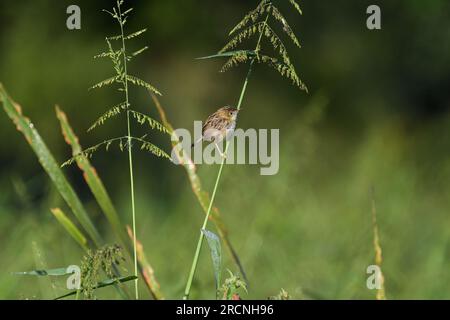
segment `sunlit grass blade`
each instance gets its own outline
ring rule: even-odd
[[[381,266],[383,262],[382,254],[382,250],[380,242],[378,227],[376,206],[373,188],[371,192],[372,194],[372,214],[373,234],[374,238],[373,239],[373,243],[375,254],[375,263],[378,267],[380,272],[378,274],[379,277],[378,282],[380,283],[380,287],[377,291],[376,298],[378,300],[386,300],[384,277]]]
[[[87,213],[79,198],[67,180],[59,166],[43,140],[34,126],[29,119],[25,117],[22,113],[21,107],[10,98],[0,83],[0,100],[2,101],[4,109],[16,126],[16,127],[23,135],[37,156],[40,163],[51,179],[60,194],[71,209],[83,228],[96,245],[102,243],[101,237]]]
[[[98,289],[106,287],[111,286],[117,285],[117,283],[121,283],[120,284],[131,281],[135,280],[138,278],[135,276],[126,276],[128,277],[124,277],[116,279],[109,279],[98,283],[96,287],[93,289]],[[72,291],[64,295],[58,297],[53,300],[58,300],[72,296],[76,295],[78,291]]]
[[[87,240],[86,238],[78,228],[66,215],[60,208],[55,208],[50,210],[52,213],[58,221],[70,235],[86,252],[88,249],[88,245]]]
[[[146,284],[151,294],[155,300],[159,300],[164,299],[164,297],[160,289],[160,285],[155,277],[154,270],[148,261],[145,254],[142,243],[136,239],[137,260],[138,259],[140,270]],[[127,229],[129,237],[133,242],[133,238],[134,240],[132,229],[127,225]]]

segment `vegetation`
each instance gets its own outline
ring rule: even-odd
[[[448,0],[405,5],[384,3],[383,18],[383,32],[366,30],[363,9],[358,3],[324,3],[317,1],[202,2],[141,2],[133,12],[123,0],[113,1],[114,7],[101,16],[102,3],[90,2],[83,5],[82,31],[69,31],[61,26],[65,3],[57,3],[35,19],[41,4],[0,3],[0,46],[0,105],[5,112],[0,114],[0,237],[4,246],[0,255],[0,298],[7,299],[242,299],[448,299],[449,232],[448,223],[450,167],[448,130],[449,124],[447,79],[450,71],[448,39]],[[238,128],[280,128],[280,171],[276,176],[262,177],[255,166],[195,165],[187,153],[171,148],[178,143],[174,128],[186,128],[227,103],[240,108]],[[366,287],[368,265],[378,267],[381,286],[371,291]],[[74,274],[70,265],[79,265],[82,279],[78,290],[68,288],[66,280]],[[224,47],[215,54],[194,60],[221,43],[226,26],[234,26]],[[150,47],[136,45],[144,35],[152,40]],[[183,164],[177,167],[169,161],[174,156]],[[93,85],[102,74],[108,78]],[[142,20],[152,28],[142,30]],[[115,33],[110,18],[116,23]]]

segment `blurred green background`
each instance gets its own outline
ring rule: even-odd
[[[370,189],[374,187],[383,256],[387,298],[394,299],[450,299],[450,2],[446,0],[376,1],[382,10],[382,31],[369,31],[366,27],[368,1],[299,1],[304,13],[300,18],[286,0],[278,3],[303,45],[300,51],[285,40],[297,71],[310,89],[309,95],[300,91],[272,70],[259,64],[252,75],[238,126],[242,128],[280,128],[280,172],[274,176],[260,176],[258,166],[226,166],[216,201],[249,278],[249,293],[242,298],[267,298],[284,288],[295,298],[372,299],[376,293],[366,288],[366,269],[374,260]],[[70,157],[70,150],[63,140],[53,107],[57,103],[66,112],[84,147],[127,132],[123,118],[114,119],[90,134],[85,131],[97,117],[121,98],[110,88],[88,92],[87,88],[113,73],[109,61],[95,61],[91,58],[105,48],[104,37],[117,33],[117,25],[100,9],[112,7],[114,1],[0,1],[0,81],[32,120],[60,163]],[[128,26],[130,32],[149,26],[147,34],[131,43],[137,49],[148,43],[150,50],[131,63],[130,70],[159,88],[164,95],[161,100],[173,125],[190,129],[194,120],[201,120],[221,105],[236,104],[247,68],[242,66],[224,74],[218,73],[222,60],[195,61],[195,57],[216,53],[226,42],[228,32],[258,1],[126,1],[135,9]],[[52,268],[78,264],[83,253],[52,216],[49,208],[65,205],[24,139],[2,110],[0,119],[0,299],[43,299],[65,293],[63,280],[52,286],[48,279],[13,276],[11,272],[35,269],[43,261]],[[164,293],[169,298],[181,298],[203,216],[183,169],[144,153],[136,152],[138,233]],[[125,223],[131,223],[127,158],[123,152],[97,152],[93,161],[108,189]],[[104,236],[112,240],[111,231],[76,167],[64,169]],[[214,281],[209,254],[204,246],[191,298],[214,298]],[[158,117],[146,90],[135,89],[130,96],[135,108]],[[82,31],[69,31],[66,27],[66,7],[77,3],[82,9]],[[206,190],[211,191],[218,166],[200,166],[199,172]],[[159,133],[152,133],[152,141],[170,151],[169,141]],[[117,298],[113,290],[98,291],[99,298]],[[225,267],[237,271],[226,254]],[[149,297],[142,287],[143,298]]]

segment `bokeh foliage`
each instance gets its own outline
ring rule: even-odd
[[[376,295],[365,287],[366,267],[374,262],[370,188],[374,188],[387,294],[388,298],[450,298],[450,234],[449,230],[450,192],[450,3],[445,0],[378,1],[383,13],[382,31],[370,31],[365,28],[367,1],[322,1],[302,0],[302,17],[294,11],[285,13],[292,27],[302,41],[302,51],[288,44],[291,59],[311,92],[306,96],[282,80],[271,70],[256,66],[239,124],[241,128],[281,128],[280,173],[272,177],[260,176],[257,166],[230,166],[226,168],[217,202],[250,281],[248,298],[262,298],[275,295],[283,288],[294,298],[372,298]],[[94,62],[92,57],[103,49],[104,34],[115,34],[110,20],[99,11],[110,6],[110,1],[77,1],[82,9],[82,31],[70,31],[65,28],[66,10],[71,1],[0,1],[0,80],[34,123],[60,163],[72,154],[61,136],[58,122],[54,115],[54,106],[57,102],[67,114],[83,145],[94,145],[99,137],[85,132],[106,105],[114,105],[120,93],[107,91],[88,92],[87,88],[109,72],[110,64]],[[150,47],[131,68],[166,94],[161,100],[174,127],[192,128],[192,122],[203,118],[221,105],[236,103],[246,69],[238,68],[226,74],[218,74],[222,62],[193,60],[221,47],[228,32],[257,2],[171,0],[167,1],[130,1],[135,11],[129,30],[147,27]],[[32,242],[36,243],[48,266],[56,268],[80,262],[83,253],[55,220],[49,209],[65,206],[26,143],[4,113],[0,113],[0,236],[3,245],[0,254],[0,298],[51,298],[64,291],[38,279],[12,276],[10,272],[32,270],[36,265]],[[200,208],[182,169],[137,152],[137,196],[138,234],[165,294],[170,297],[180,297],[188,270],[202,216]],[[97,153],[93,160],[122,218],[129,223],[128,174],[122,152]],[[214,277],[206,250],[201,259],[199,274],[192,297],[214,298]],[[94,221],[104,221],[101,212],[76,168],[65,169]],[[131,95],[132,102],[158,120],[158,114],[146,91]],[[127,128],[119,121],[97,129],[99,136],[112,136]],[[216,167],[201,166],[199,173],[207,190],[212,186]],[[112,231],[106,223],[100,231],[106,239],[113,239]],[[153,135],[157,144],[171,148],[167,138]],[[113,290],[98,293],[99,298],[115,297]],[[232,262],[225,256],[224,263],[233,268]],[[281,2],[285,12],[290,6]]]

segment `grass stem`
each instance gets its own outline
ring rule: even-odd
[[[198,263],[199,257],[201,250],[204,237],[202,230],[206,229],[207,225],[218,188],[221,177],[226,159],[223,157],[218,173],[209,205],[200,233],[199,239],[197,245],[196,250],[186,286],[183,298],[186,301],[189,297],[192,283]],[[252,72],[253,67],[255,60],[253,59],[250,63],[249,67],[241,92],[238,103],[237,108],[240,111],[242,104],[247,88],[250,76]],[[255,51],[257,52],[259,51],[263,33],[269,17],[269,15],[267,15],[265,20],[263,29],[261,30]],[[229,141],[226,141],[225,153],[226,155],[229,147]]]
[[[127,76],[125,76],[123,82],[125,94],[127,113],[127,123],[128,145],[129,172],[130,174],[130,192],[131,196],[132,218],[133,237],[134,271],[134,275],[136,276],[135,283],[135,299],[138,300],[139,298],[138,283],[138,269],[137,258],[136,235],[136,223],[135,204],[134,181],[133,165],[132,148],[131,133],[130,112],[128,84]],[[127,64],[126,50],[124,30],[123,26],[124,22],[122,18],[121,5],[119,1],[118,2],[119,19],[120,23],[122,44],[122,50],[124,69],[124,74],[127,75]]]

